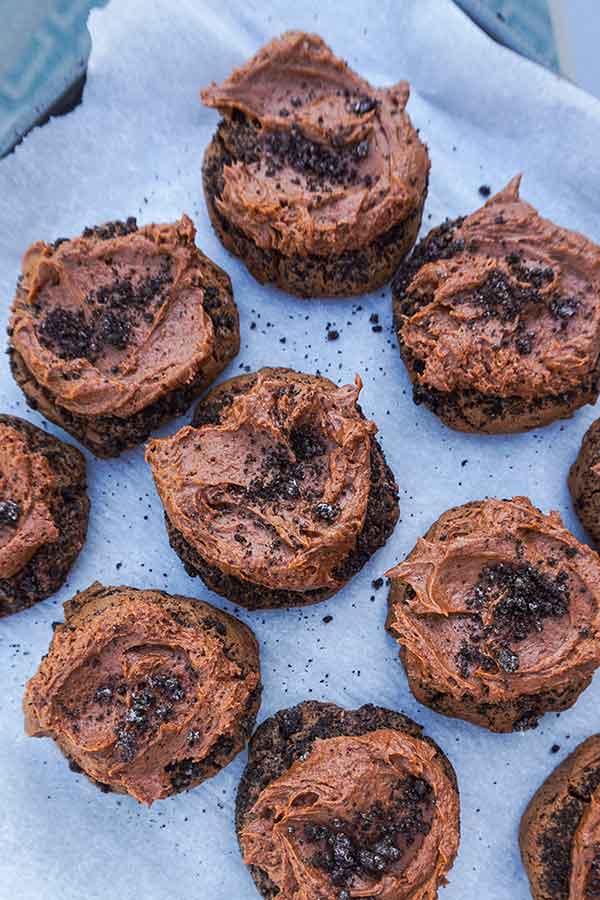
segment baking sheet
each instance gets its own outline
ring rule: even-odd
[[[401,487],[402,518],[389,542],[350,585],[327,602],[305,610],[241,613],[260,639],[265,690],[260,718],[306,698],[327,699],[352,707],[369,701],[400,709],[420,721],[450,756],[459,776],[462,805],[462,845],[443,900],[523,900],[530,896],[516,847],[519,817],[534,788],[579,741],[600,728],[598,678],[569,713],[546,715],[536,732],[501,736],[437,715],[416,703],[409,692],[393,640],[384,633],[386,590],[372,588],[372,581],[410,550],[417,538],[445,508],[487,495],[526,494],[544,510],[559,508],[568,527],[583,537],[569,503],[565,477],[595,410],[588,407],[571,420],[524,436],[471,437],[449,431],[424,409],[415,407],[391,329],[389,289],[354,301],[301,301],[259,286],[221,246],[209,228],[200,185],[201,156],[218,118],[198,103],[198,88],[222,78],[273,35],[291,26],[317,31],[374,85],[408,78],[413,86],[409,112],[431,148],[432,174],[423,229],[480,205],[479,185],[500,189],[518,170],[524,172],[523,193],[546,215],[600,240],[600,105],[573,87],[493,43],[447,0],[356,2],[339,4],[205,0],[120,0],[91,15],[93,50],[83,105],[70,115],[33,132],[0,167],[0,285],[4,326],[23,250],[32,240],[77,234],[85,225],[134,214],[142,223],[173,220],[186,210],[198,225],[198,244],[230,273],[241,314],[242,349],[223,377],[267,364],[322,372],[343,384],[359,372],[364,380],[363,407],[378,423],[383,446]],[[50,642],[52,620],[62,619],[61,602],[94,580],[150,586],[209,599],[225,609],[231,606],[188,577],[167,542],[160,505],[140,447],[111,462],[88,458],[92,509],[88,540],[66,586],[54,597],[0,624],[0,897],[15,900],[104,900],[108,898],[251,900],[258,896],[238,854],[233,825],[234,798],[245,755],[200,788],[144,809],[128,798],[102,794],[82,776],[73,774],[51,741],[26,739],[22,730],[21,691]],[[1,408],[61,433],[27,408],[1,358]],[[368,318],[378,312],[384,331],[374,333]],[[328,323],[340,332],[338,341],[326,341]],[[186,417],[162,430],[167,434],[186,421]]]

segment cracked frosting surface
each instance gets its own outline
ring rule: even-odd
[[[29,450],[26,438],[19,430],[0,422],[0,579],[10,578],[19,572],[42,546],[56,542],[60,537],[50,507],[53,493],[56,489],[56,480],[47,461],[42,453]]]
[[[469,389],[505,398],[513,395],[528,400],[575,390],[596,371],[600,349],[600,248],[584,236],[561,227],[544,218],[519,195],[520,175],[476,212],[443,227],[427,249],[416,249],[413,266],[407,264],[402,305],[411,309],[399,319],[400,338],[405,349],[420,363],[417,377],[420,384],[444,392]]]
[[[203,559],[227,574],[272,588],[301,591],[338,587],[345,579],[338,569],[355,546],[365,520],[371,484],[371,443],[376,426],[361,416],[356,406],[362,382],[338,388],[325,378],[283,370],[260,370],[247,392],[235,396],[225,411],[220,424],[184,427],[171,437],[149,441],[146,454],[168,519]]]
[[[274,39],[221,83],[202,90],[202,101],[236,124],[244,116],[254,134],[254,149],[240,157],[233,142],[226,148],[230,155],[223,172],[224,188],[216,203],[222,214],[263,249],[275,249],[287,255],[312,253],[322,255],[361,248],[416,212],[421,206],[427,186],[429,163],[427,152],[405,110],[410,91],[407,81],[387,88],[375,88],[351,70],[318,36],[292,30]]]
[[[457,852],[459,839],[459,797],[432,744],[400,731],[384,728],[358,736],[343,736],[316,740],[308,754],[295,761],[285,773],[265,786],[247,814],[239,837],[245,864],[259,866],[279,889],[282,900],[346,900],[354,898],[433,900]],[[330,860],[326,847],[333,847]]]
[[[25,252],[10,324],[11,342],[38,384],[47,389],[58,404],[74,414],[87,416],[110,415],[126,418],[160,399],[166,394],[195,380],[205,366],[214,365],[215,339],[213,323],[203,307],[205,296],[199,265],[208,262],[195,245],[195,227],[186,215],[174,224],[150,225],[138,229],[133,219],[85,230],[80,238],[58,241],[53,245],[38,241]]]
[[[53,737],[65,754],[94,780],[149,804],[172,793],[179,774],[188,775],[194,780],[194,764],[201,764],[225,739],[239,751],[243,742],[239,732],[239,719],[248,713],[252,695],[259,684],[257,644],[250,630],[232,618],[226,617],[256,667],[244,673],[237,662],[226,653],[222,639],[224,616],[205,603],[149,590],[105,587],[96,583],[65,605],[65,624],[57,627],[47,656],[27,686],[24,701],[26,728],[28,735]]]
[[[591,675],[600,662],[600,563],[596,554],[567,531],[556,511],[544,516],[524,496],[506,500],[489,500],[471,503],[446,511],[404,561],[387,573],[391,580],[388,628],[405,649],[408,677],[426,681],[431,690],[454,696],[458,702],[465,692],[478,703],[497,703],[520,696],[567,688],[575,675]]]

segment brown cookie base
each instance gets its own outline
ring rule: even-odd
[[[568,479],[568,483],[575,510],[583,526],[596,545],[600,545],[600,475],[596,468],[600,462],[600,420],[596,420],[590,427],[585,434],[576,460],[571,467]]]
[[[64,582],[85,541],[90,503],[86,490],[86,466],[84,457],[78,449],[61,441],[22,419],[7,415],[0,415],[0,423],[18,430],[25,438],[29,448],[45,457],[57,481],[58,489],[49,508],[59,533],[58,541],[41,546],[21,571],[9,578],[0,579],[0,618],[25,609],[56,592]]]
[[[365,521],[355,547],[338,570],[339,585],[335,588],[305,591],[276,590],[229,575],[204,560],[175,527],[165,513],[165,520],[170,544],[183,562],[187,572],[193,577],[199,575],[209,588],[232,602],[249,610],[309,605],[326,599],[334,594],[362,568],[379,547],[383,546],[391,534],[399,517],[398,492],[393,474],[387,465],[384,454],[374,437],[371,444],[371,485]],[[255,373],[233,378],[221,384],[200,401],[194,413],[192,424],[196,427],[220,422],[222,411],[229,406],[236,395],[249,390],[256,378]]]
[[[239,666],[242,679],[253,671],[260,673],[260,665],[257,644],[251,629],[235,617],[203,601],[175,595],[161,593],[160,602],[165,606],[172,617],[181,623],[198,624],[211,631],[222,644],[225,655]],[[172,788],[169,796],[192,789],[215,775],[228,764],[244,749],[253,731],[261,700],[262,686],[260,682],[248,699],[246,706],[236,724],[236,729],[233,734],[223,735],[214,743],[209,754],[201,762],[191,759],[175,761],[167,766]],[[124,793],[128,792],[98,782],[86,775],[103,793]],[[84,770],[69,760],[70,769],[86,774]],[[114,593],[120,591],[118,587],[104,588]],[[77,604],[77,595],[71,603]]]
[[[502,397],[483,393],[473,389],[456,389],[447,393],[425,385],[419,380],[425,365],[424,360],[415,357],[402,340],[401,328],[405,317],[414,315],[420,307],[418,300],[406,294],[406,288],[420,267],[429,261],[452,256],[452,238],[454,221],[432,230],[418,245],[411,257],[398,270],[392,283],[394,325],[402,359],[406,367],[413,386],[413,398],[416,405],[423,404],[449,427],[458,431],[491,434],[517,433],[545,426],[558,419],[569,418],[582,406],[596,403],[600,386],[600,357],[594,371],[583,381],[577,390],[565,392],[559,395],[545,395],[530,401],[517,396]]]
[[[233,297],[230,280],[226,273],[205,257],[198,264],[206,283],[217,289],[217,294],[205,301],[205,310],[211,319],[215,333],[215,354],[205,365],[195,380],[167,393],[153,404],[126,418],[108,415],[86,416],[75,414],[58,404],[52,394],[36,380],[15,348],[9,345],[10,362],[12,375],[24,393],[30,406],[71,434],[99,458],[116,457],[125,450],[144,442],[150,434],[167,421],[184,413],[192,403],[215,379],[239,351],[239,316]]]
[[[529,878],[533,900],[569,900],[569,883],[571,872],[571,852],[573,837],[593,792],[600,784],[600,769],[591,765],[591,758],[598,755],[600,736],[595,735],[582,743],[549,777],[532,798],[521,820],[519,839],[522,858]]]
[[[458,794],[458,785],[452,765],[434,741],[423,735],[421,726],[399,712],[368,704],[354,710],[345,710],[332,703],[305,701],[297,706],[282,710],[261,724],[250,741],[248,763],[239,785],[236,802],[236,827],[238,838],[244,826],[247,814],[265,787],[285,773],[295,761],[310,750],[315,740],[341,736],[361,735],[383,728],[404,732],[429,744],[436,751],[436,760],[440,762]],[[261,897],[271,900],[279,895],[279,890],[259,866],[248,866]]]
[[[287,256],[277,250],[267,250],[259,247],[219,211],[215,202],[221,195],[223,187],[223,168],[233,160],[226,146],[235,148],[236,159],[246,159],[254,152],[252,128],[243,124],[236,127],[222,121],[206,151],[203,163],[203,186],[210,219],[219,239],[228,250],[242,259],[251,273],[261,284],[272,283],[290,293],[303,298],[347,296],[371,292],[385,285],[418,236],[426,194],[425,190],[418,208],[405,220],[396,224],[365,247],[326,257],[312,254],[304,256],[297,254]]]

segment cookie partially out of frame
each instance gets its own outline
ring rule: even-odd
[[[410,259],[401,265],[392,283],[395,322],[401,354],[413,384],[415,403],[423,403],[452,428],[469,432],[501,433],[522,431],[549,424],[552,420],[571,416],[579,407],[597,400],[600,378],[600,248],[584,236],[547,221],[519,195],[520,175],[473,213],[435,228],[419,243]]]
[[[438,746],[422,733],[421,727],[400,713],[369,704],[349,711],[330,703],[307,702],[279,712],[259,726],[249,745],[249,760],[237,793],[236,824],[242,854],[261,896],[269,900],[348,900],[359,897],[392,900],[409,896],[415,900],[435,900],[457,853],[460,835],[458,786],[452,766]]]
[[[335,56],[319,36],[291,31],[271,42],[219,85],[213,84],[202,92],[203,103],[220,111],[223,118],[205,154],[203,169],[204,191],[211,221],[224,247],[241,257],[254,277],[262,283],[269,282],[302,297],[351,295],[371,291],[385,284],[418,235],[427,186],[430,159],[405,110],[410,90],[406,81],[388,88],[375,88]]]
[[[85,541],[88,521],[89,501],[86,489],[86,470],[85,459],[79,450],[50,435],[23,419],[8,415],[0,415],[0,617],[20,611],[56,592],[63,583]]]
[[[400,654],[413,695],[421,702],[446,715],[458,717],[500,733],[535,727],[541,714],[569,708],[589,684],[600,661],[600,561],[597,555],[565,529],[557,512],[544,515],[522,496],[509,500],[487,499],[451,509],[442,514],[401,564],[388,572],[391,581],[387,627],[400,646]]]
[[[237,353],[239,346],[238,314],[228,276],[196,247],[194,223],[185,214],[177,223],[139,227],[134,218],[85,229],[80,238],[58,240],[52,245],[39,241],[26,251],[11,315],[9,349],[12,373],[31,406],[72,434],[99,457],[112,457],[145,440],[150,433],[170,418],[182,414]]]
[[[338,387],[327,379],[280,368],[266,369],[223,382],[199,403],[191,425],[166,438],[149,441],[146,454],[164,507],[169,540],[191,575],[200,575],[210,588],[247,609],[305,605],[327,599],[355,575],[391,534],[399,514],[396,484],[375,437],[376,426],[364,418],[357,404],[361,384]]]
[[[600,547],[600,420],[596,420],[589,428],[585,434],[577,457],[570,470],[568,481],[569,487],[575,510],[583,526],[596,545]]]
[[[53,738],[76,771],[81,770],[105,790],[126,793],[147,804],[200,784],[230,762],[243,748],[251,732],[260,702],[260,675],[258,645],[252,631],[240,621],[204,602],[153,590],[103,586],[97,582],[65,604],[65,624],[57,626],[48,652],[26,689],[24,703],[26,730],[31,736]]]
[[[600,896],[600,735],[596,734],[585,741],[555,769],[532,798],[522,818],[520,829],[520,843],[522,859],[528,874],[533,900],[593,900]]]

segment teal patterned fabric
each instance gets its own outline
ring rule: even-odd
[[[105,5],[109,0],[0,0],[0,156],[9,151],[18,141],[77,80],[85,71],[90,49],[90,38],[86,25],[89,12],[92,7]],[[547,0],[454,0],[493,37],[549,67],[558,69],[558,64]]]
[[[105,5],[106,0],[0,0],[0,155],[10,149],[14,144],[52,105],[77,79],[85,70],[90,48],[90,40],[86,25],[89,12],[92,7]]]
[[[559,64],[549,7],[548,0],[454,0],[466,12],[491,36],[520,53],[558,72]]]

